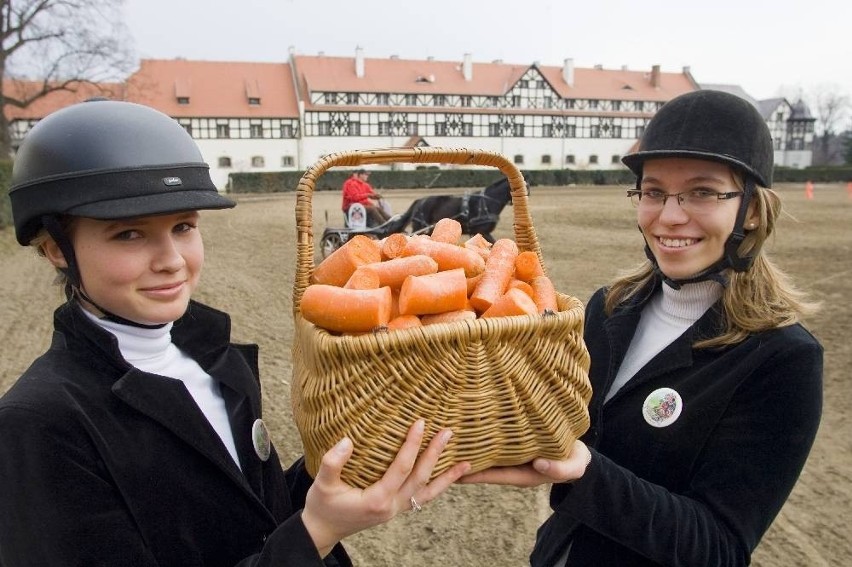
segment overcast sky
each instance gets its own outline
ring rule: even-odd
[[[397,55],[401,58],[459,61],[469,52],[476,63],[502,59],[505,63],[559,65],[570,57],[578,67],[649,69],[658,63],[664,72],[679,72],[687,65],[698,83],[738,84],[758,100],[783,95],[793,98],[829,88],[852,97],[852,11],[847,0],[706,0],[702,2],[687,0],[519,0],[406,0],[126,0],[127,22],[139,57],[272,62],[286,62],[290,46],[303,55],[353,56],[360,45],[369,59]]]

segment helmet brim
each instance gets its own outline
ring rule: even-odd
[[[655,159],[674,158],[686,158],[706,160],[726,164],[734,167],[745,173],[753,176],[762,187],[770,187],[769,181],[747,164],[731,156],[709,152],[681,149],[683,150],[653,150],[636,152],[622,157],[622,163],[638,176],[642,176],[643,167],[645,162]]]
[[[233,208],[237,203],[216,192],[207,190],[187,190],[173,192],[99,201],[76,206],[66,211],[68,215],[104,220],[108,220],[169,214],[195,210],[211,210]]]

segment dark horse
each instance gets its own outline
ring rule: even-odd
[[[511,190],[508,180],[504,177],[480,191],[462,196],[438,195],[425,197],[415,200],[400,220],[405,220],[404,227],[411,221],[412,233],[429,227],[442,218],[452,218],[460,222],[464,234],[473,235],[480,234],[490,242],[495,242],[491,232],[495,229],[501,212],[506,205],[511,203]]]

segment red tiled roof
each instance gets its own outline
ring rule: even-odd
[[[123,98],[124,85],[109,83],[103,83],[98,86],[87,83],[81,83],[73,86],[75,92],[63,90],[55,91],[34,101],[25,108],[19,108],[7,103],[4,109],[8,121],[21,120],[39,120],[51,112],[96,96],[104,96],[108,98],[119,100]],[[22,81],[7,79],[4,83],[3,91],[7,98],[13,98],[24,99],[41,90],[43,84],[38,81]]]
[[[220,62],[175,60],[142,60],[140,69],[128,79],[128,100],[152,106],[173,117],[287,117],[298,118],[298,107],[289,63]],[[178,104],[178,97],[188,97],[189,104]],[[260,104],[254,105],[249,104],[249,98],[260,98]]]
[[[696,86],[687,74],[660,72],[658,86],[652,84],[652,70],[643,71],[635,70],[616,70],[589,68],[574,68],[574,86],[569,86],[562,77],[563,67],[551,67],[537,67],[541,73],[559,95],[564,98],[574,98],[608,100],[666,101],[681,94],[697,90]]]

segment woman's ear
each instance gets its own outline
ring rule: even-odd
[[[753,230],[759,227],[760,221],[760,215],[758,211],[757,203],[753,200],[748,207],[746,215],[744,222],[744,228],[748,230]]]
[[[68,264],[60,248],[54,239],[48,236],[40,247],[44,255],[53,266],[60,269],[68,268]]]

